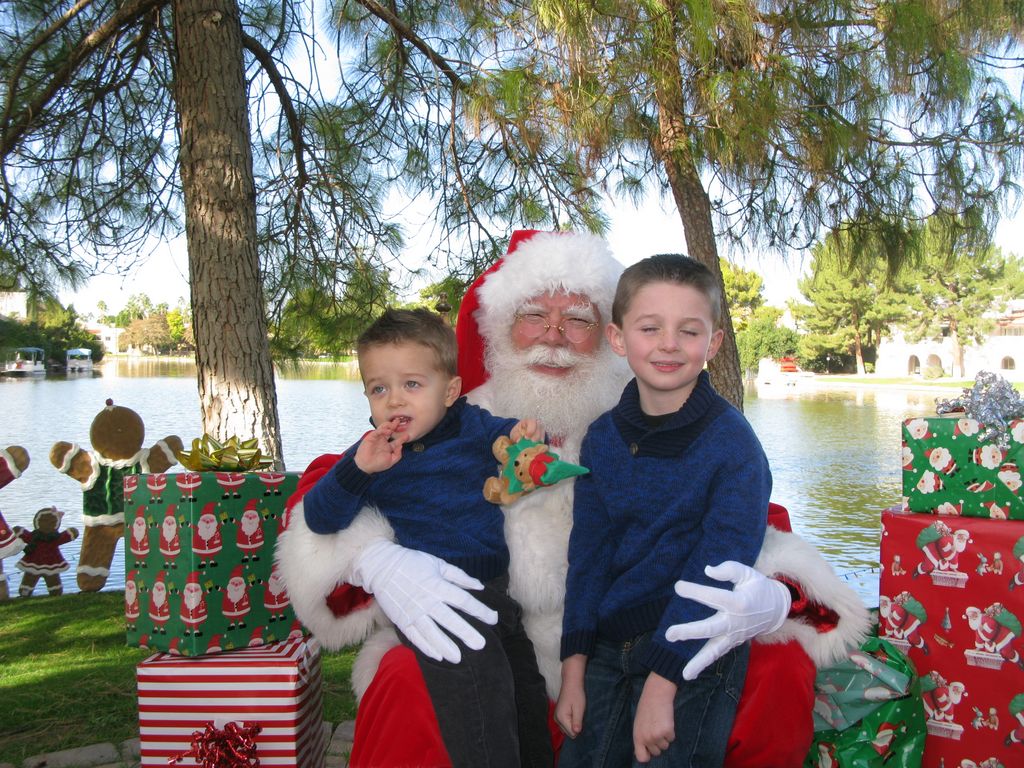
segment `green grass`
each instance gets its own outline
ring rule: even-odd
[[[28,756],[103,742],[118,743],[138,736],[135,666],[153,651],[126,646],[123,622],[123,591],[17,599],[0,606],[0,760],[19,765]],[[324,719],[335,724],[355,717],[355,701],[348,682],[355,651],[323,655],[324,695]]]

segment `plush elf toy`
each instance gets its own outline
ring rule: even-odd
[[[503,505],[508,504],[538,487],[549,486],[563,479],[588,473],[587,468],[560,459],[558,454],[550,451],[547,445],[523,438],[514,443],[506,436],[501,436],[493,442],[492,451],[501,465],[498,477],[487,478],[484,487],[484,496],[490,502]]]
[[[7,601],[9,597],[9,589],[6,575],[3,571],[3,559],[20,553],[26,544],[18,537],[0,512],[0,602]],[[26,450],[20,446],[9,446],[5,449],[0,449],[0,489],[20,476],[29,463],[29,456]]]
[[[142,473],[162,473],[176,463],[176,452],[184,448],[178,436],[170,435],[149,448],[143,448],[145,433],[142,418],[130,408],[115,405],[108,398],[105,408],[94,417],[90,430],[91,451],[84,450],[75,444],[61,441],[54,444],[50,452],[50,462],[61,472],[67,474],[79,482],[83,490],[83,508],[85,529],[77,573],[77,583],[82,592],[98,591],[105,585],[117,542],[123,535],[123,478],[127,475]]]

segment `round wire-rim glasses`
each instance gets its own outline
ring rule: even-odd
[[[515,313],[515,319],[520,325],[522,334],[529,339],[536,339],[547,333],[550,328],[556,328],[570,343],[581,343],[588,338],[599,323],[595,321],[589,321],[579,318],[563,318],[560,324],[549,323],[544,315],[533,313]]]

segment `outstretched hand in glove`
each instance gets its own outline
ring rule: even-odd
[[[731,581],[734,585],[732,591],[681,580],[676,582],[675,591],[679,596],[697,601],[716,610],[715,614],[703,620],[673,625],[667,629],[665,636],[668,641],[707,639],[706,643],[683,669],[684,680],[693,680],[708,666],[736,646],[758,635],[774,631],[780,627],[788,615],[791,605],[791,597],[788,587],[737,561],[725,561],[718,566],[705,566],[705,574],[718,581]]]
[[[483,589],[483,584],[460,569],[433,555],[403,547],[390,541],[379,540],[371,543],[360,554],[354,567],[352,583],[373,594],[382,610],[396,626],[419,650],[432,659],[457,663],[462,659],[459,647],[445,631],[459,639],[470,649],[479,650],[486,644],[483,636],[460,615],[458,610],[487,624],[497,623],[497,614],[466,591]]]

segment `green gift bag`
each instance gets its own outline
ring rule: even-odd
[[[912,664],[906,656],[886,640],[870,636],[857,650],[851,652],[845,660],[818,672],[814,713],[815,737],[804,764],[807,768],[920,768],[926,733],[925,719],[918,678]]]

